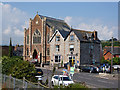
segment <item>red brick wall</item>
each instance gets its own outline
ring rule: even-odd
[[[112,54],[109,52],[105,55],[104,56],[105,60],[110,60],[112,58]]]

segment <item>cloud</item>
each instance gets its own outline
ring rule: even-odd
[[[73,17],[67,16],[67,18],[66,16],[64,20],[68,23],[68,24],[74,28],[82,30],[92,31],[96,30],[98,33],[98,38],[101,40],[107,40],[111,38],[112,37],[118,38],[118,27],[116,26],[111,26],[104,24],[104,22],[103,21],[99,19],[94,19],[96,18],[92,19],[91,17],[91,19],[80,17]]]
[[[14,45],[19,44],[23,44],[24,28],[26,27],[27,29],[29,22],[28,23],[29,19],[29,15],[25,12],[15,7],[13,7],[9,4],[7,4],[1,3],[2,7],[2,39],[3,37],[2,42],[2,44],[5,45],[9,45],[9,38],[12,37],[12,42],[13,40]]]
[[[9,27],[2,32],[7,35],[11,32],[11,27]]]

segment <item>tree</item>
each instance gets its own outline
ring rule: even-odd
[[[11,38],[10,39],[9,50],[9,57],[12,57],[13,55],[13,51]]]

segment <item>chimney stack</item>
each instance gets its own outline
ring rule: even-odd
[[[94,40],[97,40],[97,31],[94,31]]]

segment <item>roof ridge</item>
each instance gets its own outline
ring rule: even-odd
[[[60,19],[58,19],[51,17],[40,15],[38,16],[46,17],[48,19],[55,20],[60,22],[64,22],[65,24],[65,21]]]
[[[74,31],[75,30],[83,32],[94,33],[91,31],[89,31],[77,29],[71,29]]]

